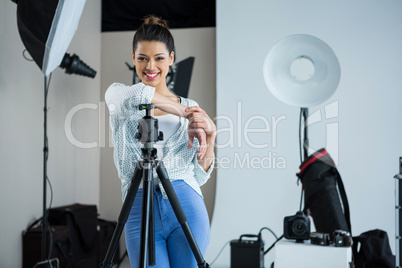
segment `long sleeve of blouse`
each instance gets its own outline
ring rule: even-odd
[[[129,86],[118,83],[113,83],[107,90],[105,94],[105,100],[110,113],[110,124],[112,132],[112,141],[114,148],[114,162],[120,179],[122,183],[122,195],[124,200],[131,182],[137,162],[142,160],[141,150],[142,144],[134,137],[138,130],[138,120],[145,116],[145,111],[138,108],[139,104],[150,104],[156,88],[147,86],[141,83]],[[188,119],[180,117],[180,128],[168,139],[165,146],[162,160],[167,171],[170,181],[183,180],[199,194],[202,196],[200,186],[204,184],[208,180],[213,169],[214,163],[212,163],[210,168],[206,171],[198,164],[197,157],[197,153],[199,149],[199,144],[196,139],[191,149],[187,149],[188,139]],[[188,107],[199,105],[195,101],[185,98],[181,98],[181,103]],[[160,182],[159,183],[164,198],[168,198]],[[154,179],[158,177],[154,169],[153,174]]]

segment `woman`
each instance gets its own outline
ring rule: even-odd
[[[193,234],[202,254],[205,253],[209,240],[209,220],[200,188],[208,179],[213,169],[214,147],[216,132],[215,124],[203,110],[199,107],[195,101],[177,96],[169,90],[166,84],[166,76],[174,60],[174,41],[166,22],[154,16],[149,16],[134,35],[132,56],[136,71],[142,82],[131,86],[115,83],[110,86],[105,95],[106,102],[109,108],[114,148],[114,160],[122,185],[123,200],[125,198],[132,178],[136,163],[141,160],[141,144],[135,137],[139,121],[146,113],[138,109],[138,104],[151,103],[156,105],[157,109],[153,110],[153,116],[159,120],[159,130],[164,133],[164,140],[156,143],[158,159],[162,159]],[[197,263],[179,223],[172,209],[162,186],[154,171],[154,202],[156,267],[197,267]],[[138,263],[141,222],[142,182],[137,193],[130,215],[125,227],[126,242],[131,266],[136,267]]]

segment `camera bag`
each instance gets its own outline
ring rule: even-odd
[[[351,232],[351,228],[349,206],[344,186],[340,175],[333,160],[324,147],[304,160],[300,166],[300,171],[297,175],[302,183],[305,195],[305,205],[304,212],[311,215],[317,232],[330,234],[333,239],[333,231],[340,230]]]

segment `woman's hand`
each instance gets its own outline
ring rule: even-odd
[[[204,130],[200,128],[195,128],[190,125],[192,124],[189,124],[188,129],[188,147],[189,149],[192,148],[194,140],[194,138],[197,138],[199,142],[200,146],[199,147],[199,151],[197,155],[199,159],[202,159],[204,157],[207,147],[207,145],[206,134]]]
[[[205,155],[209,156],[213,156],[213,149],[215,141],[216,133],[216,127],[214,123],[204,110],[197,106],[193,106],[186,109],[186,113],[188,113],[187,118],[189,121],[189,148],[193,147],[192,146],[194,137],[195,137],[199,140],[200,146],[198,156],[201,161]]]
[[[214,123],[210,117],[209,117],[205,111],[198,106],[193,106],[186,109],[187,114],[188,112],[187,119],[189,120],[189,124],[194,128],[199,128],[203,129],[206,135],[209,136],[215,136],[216,132],[216,127]]]

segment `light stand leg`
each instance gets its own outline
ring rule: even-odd
[[[194,237],[188,224],[187,219],[178,199],[176,194],[170,181],[166,170],[162,162],[158,162],[156,167],[156,171],[170,202],[176,216],[184,232],[188,242],[190,246],[195,257],[199,267],[209,267],[209,266],[204,259],[201,253]]]
[[[119,215],[118,221],[108,248],[105,258],[101,267],[105,267],[110,268],[113,266],[113,258],[116,252],[120,239],[121,235],[130,213],[137,192],[143,175],[143,171],[141,163],[138,163],[136,167],[134,172],[132,181],[127,193],[126,198],[123,204],[121,211]]]

